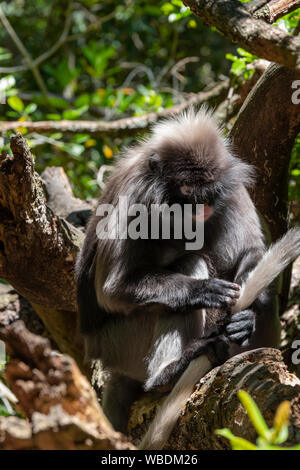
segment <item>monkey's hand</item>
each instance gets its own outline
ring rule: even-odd
[[[232,307],[236,302],[240,295],[240,287],[238,284],[230,282],[215,278],[210,278],[212,279],[208,279],[197,281],[191,297],[189,307],[198,308],[211,308],[224,309]]]
[[[226,334],[229,340],[238,344],[242,346],[246,346],[248,340],[254,331],[255,329],[256,318],[255,314],[252,310],[248,309],[234,314],[231,317],[228,324],[226,326],[225,331],[226,329]]]

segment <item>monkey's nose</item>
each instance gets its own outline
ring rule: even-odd
[[[193,191],[193,187],[185,185],[183,186],[181,186],[180,189],[181,192],[184,196],[188,196],[192,195]]]

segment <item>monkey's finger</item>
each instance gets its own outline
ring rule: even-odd
[[[244,320],[246,321],[242,321],[228,324],[226,327],[226,332],[230,334],[234,333],[239,332],[245,331],[246,333],[252,331],[254,324],[253,326],[253,321],[249,320]]]
[[[249,335],[250,334],[246,331],[242,331],[242,332],[235,333],[231,335],[228,336],[229,340],[236,343],[240,343],[244,341]]]
[[[229,322],[232,323],[232,322],[236,322],[248,320],[254,320],[255,316],[253,311],[249,310],[244,310],[246,311],[239,312],[235,314],[232,315]]]
[[[214,282],[221,287],[231,289],[236,291],[240,291],[241,288],[240,287],[237,283],[233,283],[229,281],[224,280],[216,278],[212,278],[214,279],[211,279],[212,283]]]
[[[215,294],[219,294],[225,296],[225,297],[229,297],[237,299],[240,297],[240,292],[227,288],[216,286],[215,288],[210,291]]]
[[[208,292],[212,292],[213,293],[231,297],[235,298],[239,298],[240,294],[240,289],[236,287],[237,285],[230,283],[227,282],[227,281],[213,280],[212,281],[208,283],[207,288]]]
[[[207,303],[206,307],[211,308],[219,308],[230,307],[235,304],[236,300],[235,298],[232,298],[228,296],[223,295],[209,294],[205,294],[203,298],[204,303]]]

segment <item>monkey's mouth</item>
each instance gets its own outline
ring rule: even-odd
[[[212,206],[204,205],[201,208],[194,212],[192,217],[194,221],[199,222],[204,222],[210,218],[212,216],[213,212],[213,208]]]

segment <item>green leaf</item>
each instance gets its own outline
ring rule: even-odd
[[[76,158],[80,156],[85,150],[85,147],[82,145],[74,143],[64,143],[63,146],[63,150],[70,154],[74,157]]]
[[[17,96],[12,96],[7,99],[7,102],[11,108],[20,113],[24,110],[24,104],[22,100]]]
[[[268,441],[270,437],[270,431],[257,405],[250,395],[244,390],[240,390],[238,393],[238,396],[249,417],[258,434],[264,439]]]
[[[257,447],[253,444],[247,440],[236,436],[232,434],[231,430],[224,428],[226,429],[220,429],[215,431],[215,434],[219,435],[228,439],[230,442],[233,450],[257,450]]]
[[[63,119],[76,119],[86,112],[88,110],[88,106],[83,106],[80,108],[76,109],[72,109],[64,111],[63,112]]]
[[[31,114],[36,111],[37,107],[36,103],[32,103],[28,104],[25,108],[25,114]]]
[[[46,118],[50,120],[55,120],[57,121],[61,119],[61,115],[60,114],[50,113],[46,115]]]

